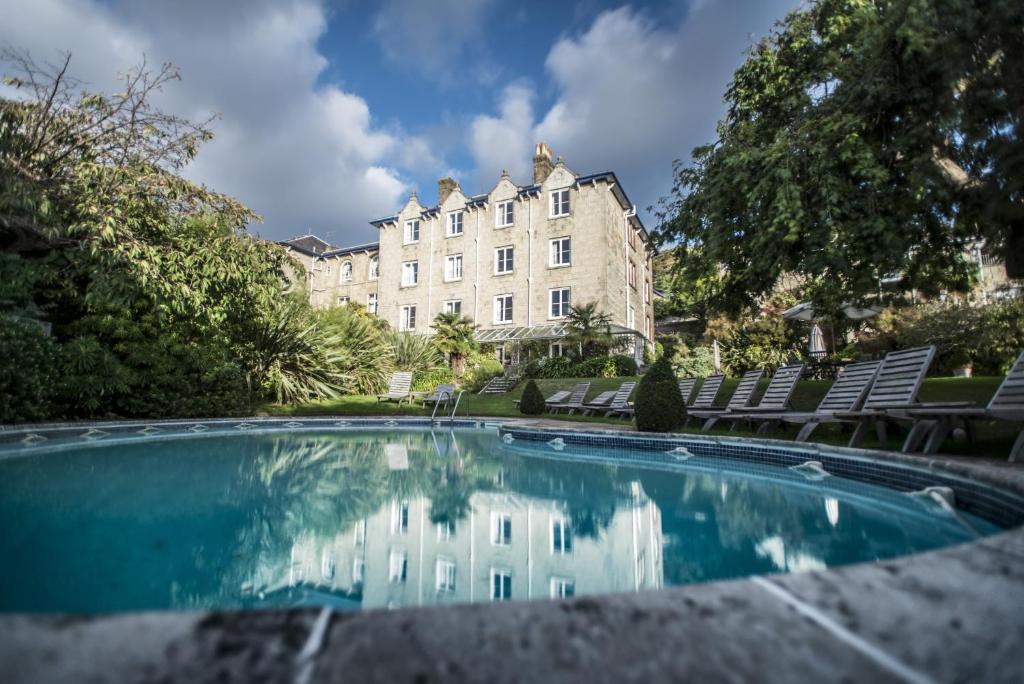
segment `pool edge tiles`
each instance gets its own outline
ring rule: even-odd
[[[982,463],[973,463],[940,457],[905,454],[813,443],[798,443],[781,440],[724,436],[693,435],[685,433],[637,433],[621,430],[575,428],[571,426],[538,426],[526,421],[512,421],[499,426],[499,434],[519,440],[542,444],[557,440],[566,446],[590,446],[622,449],[621,463],[661,464],[685,467],[685,463],[667,453],[678,446],[687,449],[693,458],[712,457],[786,468],[800,465],[808,461],[818,461],[829,475],[881,486],[903,492],[917,491],[931,486],[944,486],[954,489],[957,508],[1008,529],[1024,524],[1024,468],[992,470]]]

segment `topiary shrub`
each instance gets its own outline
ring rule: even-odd
[[[545,400],[536,382],[531,378],[525,386],[521,398],[519,406],[520,412],[526,415],[542,415],[545,409]]]
[[[669,432],[682,426],[686,416],[685,404],[679,391],[677,381],[669,361],[666,357],[662,357],[651,366],[638,385],[635,403],[635,417],[637,429],[642,431],[659,432]]]

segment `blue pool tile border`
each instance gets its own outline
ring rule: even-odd
[[[504,424],[498,432],[519,441],[547,443],[559,438],[565,447],[617,449],[614,461],[621,464],[658,465],[683,469],[691,465],[695,466],[702,460],[721,459],[773,468],[789,468],[810,461],[819,461],[826,472],[837,477],[880,486],[899,492],[914,492],[928,487],[943,486],[953,489],[959,509],[1007,529],[1024,523],[1024,495],[948,471],[922,467],[899,461],[885,459],[885,453],[815,444],[800,445],[759,439],[704,437],[684,435],[644,435],[622,432],[599,431],[595,432]],[[666,452],[682,446],[694,456],[685,462]],[[588,458],[587,454],[573,454],[579,458]]]

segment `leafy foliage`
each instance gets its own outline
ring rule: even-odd
[[[454,313],[446,313],[442,312],[435,317],[432,327],[435,332],[431,339],[436,349],[442,354],[449,358],[452,369],[456,377],[461,377],[465,370],[466,357],[479,348],[474,339],[474,332],[476,327],[471,318]]]
[[[682,426],[685,421],[686,413],[685,405],[669,360],[663,356],[651,366],[639,383],[636,391],[635,410],[636,425],[638,430],[653,432],[669,432]]]
[[[657,235],[662,244],[678,242],[677,292],[698,293],[707,307],[737,314],[774,289],[786,273],[804,277],[816,303],[841,297],[856,301],[877,291],[880,276],[902,273],[905,285],[927,293],[967,287],[972,274],[963,252],[972,241],[983,238],[991,250],[1005,249],[1009,271],[1021,273],[1024,238],[1024,148],[1021,143],[1019,114],[1024,108],[1024,15],[1017,0],[893,0],[885,2],[819,0],[789,15],[771,36],[753,48],[726,91],[727,115],[718,124],[716,142],[696,149],[692,167],[676,164],[674,189],[661,203]]]
[[[277,246],[248,236],[243,229],[256,215],[237,201],[186,180],[178,174],[211,135],[204,122],[196,124],[153,109],[152,95],[179,77],[169,64],[152,73],[143,65],[126,73],[121,91],[111,96],[86,92],[67,73],[69,62],[56,69],[39,66],[26,55],[8,52],[3,55],[13,75],[5,81],[23,96],[0,102],[0,313],[50,322],[60,380],[48,383],[49,406],[55,416],[79,417],[113,415],[148,416],[232,414],[248,411],[254,398],[262,394],[295,401],[336,392],[346,380],[334,337],[318,328],[306,303],[285,302],[287,254]],[[22,415],[38,412],[27,398]]]
[[[524,370],[525,376],[536,378],[599,377],[608,378],[612,377],[635,376],[639,373],[636,361],[632,357],[624,355],[594,357],[582,362],[577,362],[568,357],[559,357],[542,359],[529,363]]]
[[[364,308],[356,306],[336,306],[321,312],[319,316],[320,324],[336,337],[341,355],[339,370],[346,377],[341,387],[345,393],[375,394],[385,390],[393,363],[394,350],[388,337],[387,330],[380,325],[380,319],[366,312]]]
[[[413,372],[415,375],[428,373],[445,367],[444,361],[437,349],[428,337],[407,332],[393,332],[391,336],[392,351],[396,370]]]
[[[455,377],[452,369],[446,367],[442,367],[433,370],[419,373],[414,375],[411,387],[412,391],[430,391],[440,384],[455,384]]]
[[[607,355],[614,345],[614,340],[610,330],[612,317],[608,314],[599,310],[596,301],[590,303],[572,306],[565,320],[569,328],[569,332],[565,340],[580,361],[596,356]]]
[[[521,413],[528,415],[540,415],[544,413],[545,409],[545,399],[535,380],[531,379],[527,381],[522,394],[519,406]]]
[[[932,368],[933,374],[948,375],[958,366],[971,365],[976,373],[982,375],[1001,375],[1006,373],[1024,346],[1024,299],[1019,298],[980,307],[935,303],[911,308],[886,310],[872,322],[871,327],[847,353],[854,356],[877,356],[893,350],[933,344],[939,348]]]
[[[0,423],[41,420],[51,415],[50,387],[57,377],[56,361],[57,348],[35,323],[0,316],[0,348],[3,352],[0,356]]]
[[[713,349],[709,346],[690,346],[686,344],[682,344],[675,347],[671,360],[672,366],[679,377],[706,378],[714,373]]]

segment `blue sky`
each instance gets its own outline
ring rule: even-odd
[[[672,159],[688,160],[693,147],[713,139],[715,122],[723,113],[722,95],[745,50],[797,4],[797,0],[683,0],[627,4],[597,0],[575,2],[500,3],[495,0],[383,0],[376,2],[305,0],[179,0],[172,2],[117,0],[4,0],[0,15],[0,45],[29,49],[36,58],[54,60],[61,50],[71,50],[73,73],[101,89],[113,89],[116,76],[146,56],[150,63],[169,61],[180,67],[183,80],[160,95],[161,107],[196,119],[216,112],[215,136],[186,174],[251,205],[265,220],[250,229],[265,237],[282,238],[311,231],[339,245],[375,239],[369,220],[395,211],[413,189],[425,203],[435,201],[437,178],[451,174],[471,193],[487,192],[505,167],[518,183],[528,183],[533,143],[544,140],[578,173],[614,170],[650,228],[655,223],[645,210],[670,189]]]

